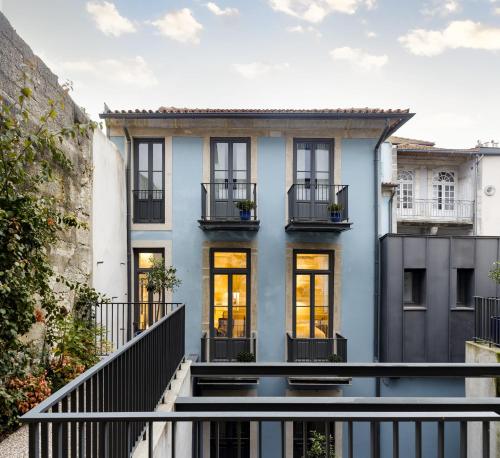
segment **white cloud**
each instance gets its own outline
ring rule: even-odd
[[[228,7],[223,9],[221,8],[216,4],[212,2],[208,2],[206,5],[209,10],[210,11],[214,14],[218,16],[235,16],[239,14],[239,10],[236,8]]]
[[[438,55],[449,49],[467,48],[470,49],[495,50],[500,50],[500,28],[489,27],[478,22],[474,22],[470,20],[453,21],[444,30],[432,30],[418,29],[412,30],[406,35],[399,38],[399,40],[412,54],[423,56],[433,56]]]
[[[328,15],[335,12],[350,14],[354,14],[361,6],[365,6],[368,10],[374,8],[376,4],[376,0],[269,0],[271,8],[275,10],[312,23],[319,23]]]
[[[273,71],[280,71],[285,70],[289,68],[289,63],[274,64],[270,64],[262,62],[251,62],[253,63],[239,64],[233,64],[233,69],[245,78],[250,79],[254,79],[269,73]]]
[[[500,7],[496,7],[495,9],[494,7],[494,14],[499,15],[500,15]]]
[[[97,26],[105,35],[111,35],[117,37],[123,34],[136,32],[136,28],[130,20],[120,15],[115,5],[112,3],[105,1],[101,2],[95,1],[89,1],[86,5],[87,12],[91,15]]]
[[[151,23],[158,29],[158,31],[163,35],[174,40],[184,43],[189,43],[198,44],[200,40],[199,35],[203,28],[203,27],[193,16],[190,9],[184,7],[183,9],[166,14],[160,19]]]
[[[322,36],[321,32],[314,27],[313,26],[309,26],[305,27],[301,25],[297,25],[295,26],[291,26],[286,28],[287,31],[291,33],[297,33],[301,34],[306,33],[311,33],[317,36],[317,37],[321,37]]]
[[[331,57],[335,60],[341,60],[349,62],[351,64],[364,70],[376,70],[382,68],[388,61],[388,55],[372,55],[360,49],[348,47],[341,47],[332,50],[330,53]]]
[[[366,35],[369,38],[373,38],[377,37],[377,33],[372,31],[368,31],[367,30]]]
[[[56,67],[59,73],[64,73],[63,77],[69,77],[70,79],[90,76],[100,80],[104,79],[110,82],[143,88],[148,88],[157,85],[158,81],[152,70],[142,56],[138,56],[134,58],[118,60],[119,59],[107,59],[94,61],[86,60],[69,61],[60,63]]]
[[[435,15],[445,16],[459,12],[462,8],[459,0],[432,0],[431,2],[427,2],[422,10],[422,13],[429,16],[437,16]]]

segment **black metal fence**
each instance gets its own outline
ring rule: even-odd
[[[288,191],[288,216],[290,221],[295,221],[342,222],[348,222],[349,218],[348,197],[348,185],[325,185],[309,183],[292,185]],[[335,204],[336,208],[332,208]]]
[[[201,220],[208,221],[224,221],[257,220],[257,202],[256,183],[236,182],[231,182],[227,181],[221,182],[201,183]],[[255,207],[249,211],[246,215],[241,214],[237,206],[238,202],[246,200],[252,201]]]
[[[133,190],[133,219],[134,223],[165,223],[165,209],[164,190]]]
[[[251,353],[256,357],[256,338],[254,337],[233,338],[215,337],[210,337],[204,334],[201,339],[201,362],[237,362],[240,354],[245,353]]]
[[[474,317],[475,328],[474,337],[474,341],[482,341],[492,345],[500,346],[500,298],[496,298],[474,297],[474,308],[475,306]]]
[[[347,339],[337,333],[335,338],[294,338],[288,332],[287,337],[287,362],[347,362]]]
[[[135,336],[149,327],[182,305],[181,303],[153,302],[105,302],[94,305],[94,316],[95,324],[102,326],[103,330],[102,338],[95,343],[99,348],[101,356],[108,354],[112,351],[121,347]]]
[[[22,418],[30,423],[30,458],[49,457],[128,457],[145,430],[147,424],[141,416],[134,418],[134,412],[152,412],[158,406],[172,378],[183,360],[185,352],[185,307],[181,305],[122,347],[51,396]],[[129,420],[120,422],[104,422],[106,416],[126,416]]]

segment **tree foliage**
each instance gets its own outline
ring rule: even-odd
[[[489,273],[489,277],[497,283],[500,284],[500,262],[496,262],[494,263],[494,267]]]
[[[151,257],[150,261],[151,263],[151,268],[147,271],[146,288],[153,293],[163,294],[164,291],[173,291],[181,284],[181,280],[176,277],[177,269],[171,266],[166,267],[162,258]]]

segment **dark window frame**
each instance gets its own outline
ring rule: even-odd
[[[402,302],[405,307],[425,307],[426,299],[426,283],[427,269],[423,268],[403,268],[403,279]],[[408,272],[412,274],[412,290],[411,294],[412,298],[411,302],[405,302],[405,274]]]
[[[335,166],[334,162],[335,156],[335,138],[293,138],[293,183],[297,185],[297,147],[299,143],[311,143],[313,144],[326,143],[330,144],[329,171],[329,185],[334,185],[334,172]],[[311,169],[310,171],[311,175],[310,180],[313,180],[312,174],[316,175],[315,164],[315,158],[313,159],[314,154],[311,157]]]
[[[133,178],[133,189],[136,193],[140,191],[139,166],[139,144],[148,144],[148,188],[147,193],[148,199],[140,199],[135,194],[134,197],[133,222],[136,224],[165,224],[165,177],[165,139],[161,137],[156,138],[152,137],[145,138],[139,137],[134,137],[133,140],[134,151]],[[139,221],[135,202],[138,200],[152,200],[161,201],[161,216],[158,221],[140,220]],[[161,181],[162,187],[161,191],[162,195],[162,199],[153,199],[152,195],[153,193],[153,172],[155,171],[153,168],[153,144],[161,144],[162,152],[162,177]]]
[[[247,172],[246,183],[250,183],[251,169],[251,137],[210,137],[210,180],[213,184],[215,181],[215,143],[228,143],[229,147],[228,149],[228,180],[234,178],[229,176],[229,174],[232,174],[234,170],[232,166],[233,166],[233,159],[232,155],[234,143],[247,143]]]
[[[474,295],[475,283],[475,268],[456,268],[456,307],[472,308],[474,305],[473,299]],[[462,279],[460,278],[461,274],[466,276],[468,278]],[[463,282],[460,280],[466,280]]]
[[[209,253],[210,275],[209,280],[210,286],[209,325],[210,327],[209,334],[211,338],[215,338],[214,325],[214,275],[219,274],[228,275],[228,292],[232,292],[232,281],[231,276],[234,274],[242,274],[247,275],[246,300],[246,311],[245,338],[249,338],[251,333],[251,289],[252,285],[251,270],[251,248],[223,248],[211,247]],[[247,263],[246,268],[215,268],[214,264],[215,252],[236,253],[246,253],[247,257]],[[232,307],[233,309],[232,301],[228,302],[228,336],[225,338],[233,338],[232,333]]]
[[[297,284],[296,279],[296,275],[310,275],[312,278],[310,293],[310,327],[309,338],[314,339],[314,320],[315,316],[314,285],[314,275],[329,275],[328,285],[329,289],[328,306],[328,333],[327,338],[333,338],[334,314],[334,287],[335,265],[335,251],[322,249],[318,250],[312,249],[293,249],[292,274],[292,333],[294,338],[297,338],[296,331],[296,288]],[[329,270],[315,270],[297,269],[297,254],[328,254],[329,258]]]

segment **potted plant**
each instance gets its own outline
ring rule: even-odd
[[[256,360],[254,353],[246,351],[242,351],[238,353],[236,358],[237,360],[237,362],[255,362]]]
[[[341,204],[337,203],[332,203],[328,205],[328,210],[330,213],[330,220],[333,222],[341,222],[342,220],[342,215],[343,207]]]
[[[336,354],[332,354],[328,356],[328,362],[333,363],[338,363],[342,362],[342,358],[338,355]]]
[[[256,208],[256,205],[254,201],[250,200],[240,200],[242,201],[237,201],[235,205],[239,210],[240,215],[240,219],[246,221],[250,220],[251,216],[251,211]]]

